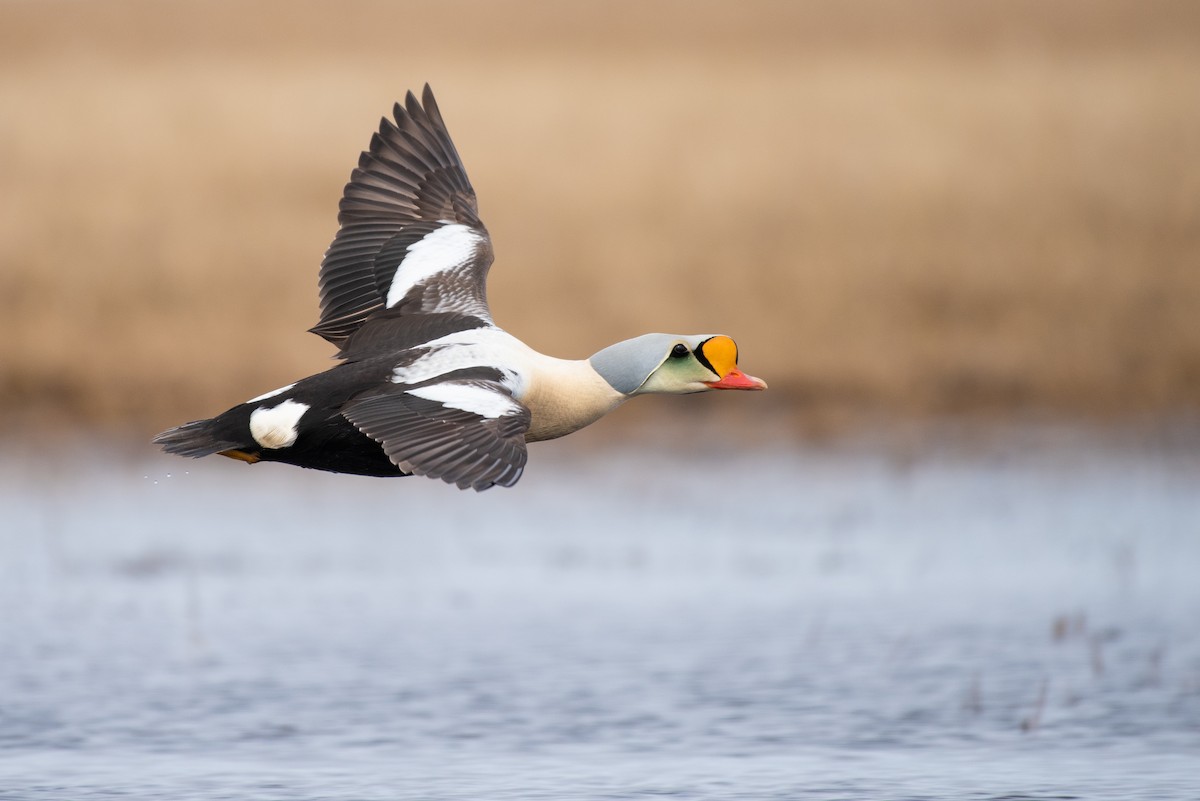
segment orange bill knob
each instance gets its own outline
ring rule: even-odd
[[[710,338],[702,343],[699,350],[707,364],[720,379],[713,382],[705,382],[707,386],[714,389],[757,390],[767,389],[767,382],[741,372],[737,367],[737,347],[733,340],[727,336],[719,335]]]

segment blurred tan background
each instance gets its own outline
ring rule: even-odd
[[[772,382],[763,402],[800,420],[860,413],[901,417],[1032,412],[1104,421],[1194,413],[1200,406],[1200,3],[1132,0],[1061,2],[519,2],[510,4],[353,2],[49,2],[0,2],[0,428],[43,424],[135,427],[146,432],[205,415],[329,365],[332,348],[304,330],[317,321],[316,270],[335,229],[339,192],[380,118],[405,91],[430,81],[474,184],[498,253],[489,290],[496,321],[544,352],[582,358],[612,341],[652,330],[729,333],[741,346],[743,367]]]

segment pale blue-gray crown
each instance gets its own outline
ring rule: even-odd
[[[590,364],[614,389],[626,395],[633,394],[664,361],[673,343],[683,340],[695,347],[690,341],[696,338],[662,333],[651,333],[617,343],[601,350],[589,358]]]

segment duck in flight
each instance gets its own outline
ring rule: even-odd
[[[527,461],[526,443],[556,438],[587,426],[635,395],[692,393],[710,390],[763,390],[766,382],[739,371],[735,341],[724,335],[647,334],[612,345],[583,360],[560,359],[539,353],[492,323],[484,286],[493,255],[491,240],[479,217],[476,197],[428,84],[420,101],[409,91],[404,106],[394,105],[394,122],[385,118],[346,186],[339,207],[339,229],[320,266],[320,321],[311,330],[339,348],[337,366],[252,399],[212,418],[185,423],[153,438],[166,452],[191,457],[218,454],[251,463],[273,461],[326,471],[376,476],[424,475],[475,490],[516,484]]]

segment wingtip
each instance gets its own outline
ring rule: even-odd
[[[417,119],[422,113],[422,108],[417,98],[413,92],[410,90],[406,92],[405,101],[405,105],[408,115]]]

